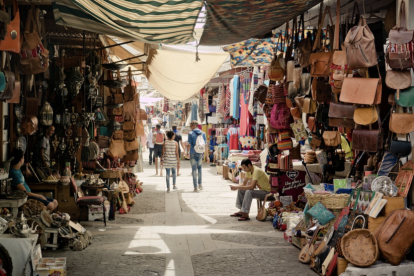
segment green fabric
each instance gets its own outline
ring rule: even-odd
[[[310,209],[307,213],[308,214],[315,218],[321,225],[325,225],[335,218],[335,215],[327,209],[319,202],[317,204]]]
[[[398,105],[405,107],[410,107],[414,106],[414,87],[410,87],[406,89],[400,91],[399,95],[399,99],[397,99],[397,93],[395,93],[395,100]]]

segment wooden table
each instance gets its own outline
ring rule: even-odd
[[[26,198],[20,199],[1,199],[0,202],[0,208],[11,208],[12,210],[12,214],[13,218],[16,218],[18,213],[18,208],[24,204],[27,200],[27,196]]]
[[[34,182],[27,182],[28,185],[32,191],[32,192],[39,191],[52,191],[53,193],[53,197],[56,198],[57,198],[58,192],[58,188],[59,182],[42,182],[38,183]]]

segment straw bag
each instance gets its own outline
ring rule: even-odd
[[[364,216],[357,216],[354,221],[351,231],[344,235],[341,241],[341,248],[343,253],[346,260],[353,264],[357,266],[364,267],[368,267],[374,264],[377,260],[379,256],[379,250],[377,240],[371,231],[367,229],[361,229],[353,230],[355,220],[361,217],[365,220]]]

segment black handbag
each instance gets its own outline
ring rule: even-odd
[[[411,140],[409,135],[408,133],[407,141],[401,141],[396,139],[392,139],[390,146],[390,153],[398,158],[407,157],[411,154],[412,150]]]

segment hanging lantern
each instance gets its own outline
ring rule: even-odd
[[[50,104],[46,101],[42,108],[40,112],[40,123],[43,125],[48,126],[52,125],[53,121],[53,110]]]

